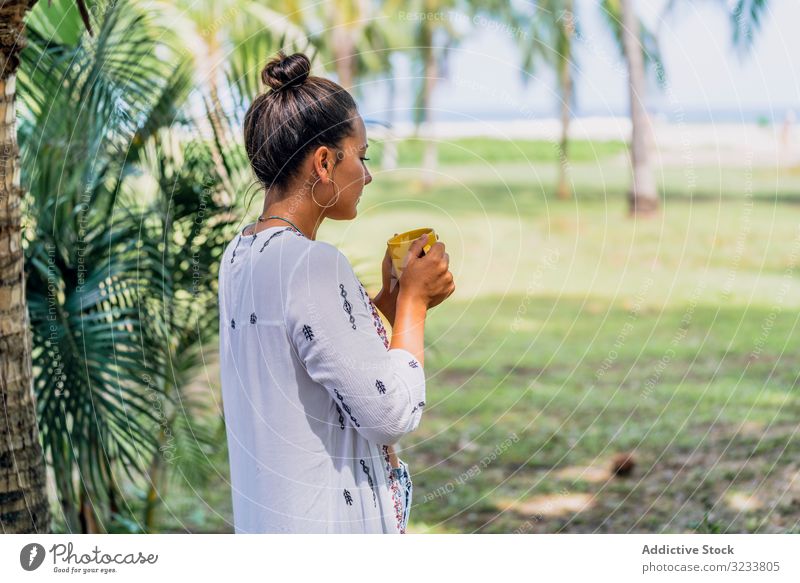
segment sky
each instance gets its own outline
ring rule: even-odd
[[[791,109],[800,114],[800,72],[791,55],[800,56],[800,2],[796,0],[773,0],[749,51],[742,52],[733,47],[730,21],[725,10],[725,0],[677,0],[674,10],[663,17],[664,0],[634,0],[638,13],[651,29],[658,28],[662,55],[666,74],[666,86],[659,88],[653,77],[648,86],[647,103],[651,111],[668,119],[692,121],[754,121],[766,119],[780,123]],[[503,29],[498,23],[482,20],[475,25],[459,46],[451,52],[448,67],[448,78],[437,85],[433,102],[435,120],[447,121],[528,118],[557,115],[559,104],[553,73],[542,65],[529,76],[527,87],[523,84],[518,43],[524,41],[522,34]],[[616,46],[604,22],[596,0],[576,0],[576,12],[580,28],[575,60],[576,84],[575,116],[624,116],[628,113],[627,73]],[[378,82],[364,86],[360,101],[362,112],[368,116],[384,120],[388,101],[386,87]],[[395,106],[399,119],[406,118],[411,102],[411,69],[406,58],[398,58]],[[452,13],[446,16],[459,26],[465,19]]]

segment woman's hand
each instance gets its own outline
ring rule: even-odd
[[[396,304],[399,293],[399,283],[397,279],[392,276],[392,262],[387,243],[387,247],[382,264],[382,288],[373,301],[376,306],[387,319],[390,325],[394,327],[394,322],[396,311]],[[394,287],[391,286],[394,281]]]
[[[435,307],[451,295],[456,290],[453,276],[449,269],[449,254],[445,252],[445,244],[440,241],[433,244],[427,254],[423,254],[423,249],[427,241],[427,235],[423,235],[412,243],[409,249],[408,263],[403,271],[400,284],[404,289],[403,293],[421,299],[428,309]]]

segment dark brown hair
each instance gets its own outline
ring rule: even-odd
[[[357,106],[351,95],[337,83],[321,77],[310,76],[310,61],[304,53],[297,53],[287,56],[282,50],[262,69],[262,81],[271,89],[257,97],[250,106],[244,118],[244,138],[247,154],[255,175],[264,186],[282,188],[288,184],[309,152],[322,145],[338,148],[344,138],[352,134],[354,117],[357,111]]]

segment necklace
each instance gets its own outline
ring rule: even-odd
[[[304,236],[302,232],[290,221],[289,220],[282,217],[276,216],[263,217],[263,215],[259,215],[258,220],[258,222],[262,222],[267,220],[268,219],[277,219],[285,221],[291,225],[297,232]]]

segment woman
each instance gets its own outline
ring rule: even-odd
[[[266,192],[262,215],[233,239],[224,252],[219,276],[221,377],[230,461],[235,529],[237,533],[291,532],[404,533],[411,493],[407,465],[395,456],[391,445],[418,426],[425,405],[424,330],[426,311],[448,297],[455,289],[444,244],[436,243],[425,255],[423,238],[413,243],[399,284],[390,289],[391,267],[388,250],[383,262],[383,289],[372,301],[344,255],[331,244],[315,240],[322,219],[353,220],[362,191],[372,178],[364,163],[367,144],[365,127],[351,96],[335,82],[309,75],[310,63],[304,54],[285,55],[282,51],[263,69],[262,80],[272,89],[254,99],[244,119],[244,139],[251,166]],[[382,311],[394,329],[390,345],[376,309]]]

